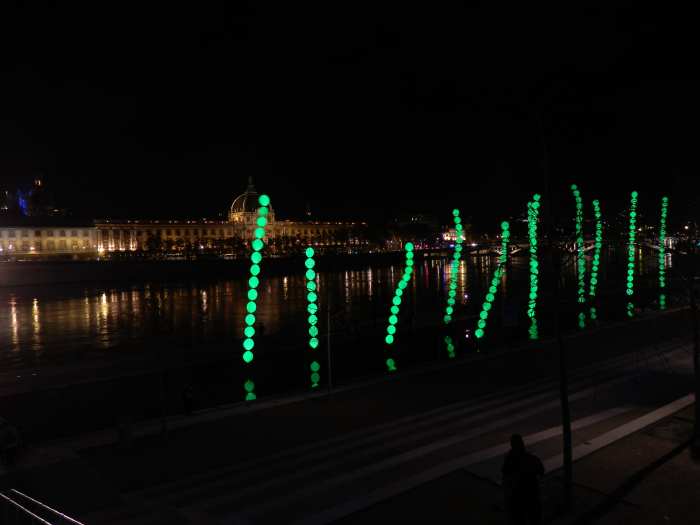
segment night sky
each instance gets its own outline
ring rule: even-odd
[[[578,182],[584,198],[601,197],[604,212],[622,209],[632,188],[640,190],[640,206],[656,207],[662,191],[671,194],[671,220],[698,214],[698,81],[695,18],[688,12],[639,7],[574,10],[568,6],[510,9],[470,8],[454,3],[427,2],[420,6],[377,2],[274,3],[210,2],[154,5],[95,2],[70,8],[65,1],[61,8],[43,6],[2,13],[0,27],[3,58],[0,68],[0,186],[7,187],[40,173],[61,205],[89,217],[212,217],[227,208],[252,174],[283,217],[301,216],[307,203],[317,216],[378,220],[402,212],[425,211],[447,216],[455,204],[481,229],[522,211],[528,195],[544,189],[543,151],[548,150],[549,177],[558,212],[571,215],[574,206],[567,187]]]

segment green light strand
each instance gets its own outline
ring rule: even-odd
[[[459,209],[455,208],[452,213],[456,232],[456,241],[452,260],[448,296],[447,303],[443,320],[446,326],[451,322],[455,307],[458,282],[459,268],[460,260],[463,248],[462,244],[464,240],[464,232]],[[454,347],[451,338],[449,342],[446,341],[446,348],[448,352],[448,358],[455,358]]]
[[[306,279],[307,303],[307,311],[309,314],[308,321],[309,347],[314,352],[319,346],[318,316],[317,318],[318,307],[317,303],[318,297],[318,292],[316,278],[314,255],[314,249],[308,246],[305,251],[306,259],[305,263],[306,271],[305,275]],[[320,366],[316,360],[312,360],[310,367],[311,388],[315,388],[319,386],[320,376],[319,372]]]
[[[638,191],[632,191],[629,216],[629,232],[628,255],[627,273],[626,294],[629,299],[626,310],[628,317],[634,317],[634,304],[632,300],[634,293],[635,253],[637,206]]]
[[[666,279],[665,270],[666,272],[665,257],[666,253],[665,246],[667,222],[668,204],[668,197],[664,196],[661,203],[661,213],[659,233],[659,287],[662,289],[666,287]]]
[[[404,273],[398,284],[392,301],[391,314],[389,318],[386,332],[385,341],[389,350],[394,342],[395,336],[397,330],[396,326],[398,322],[398,316],[404,291],[407,287],[414,269],[414,247],[411,242],[407,242],[404,247],[406,259]],[[396,361],[392,357],[386,358],[386,364],[389,372],[396,371]]]
[[[593,299],[595,298],[598,282],[598,277],[600,265],[600,260],[602,248],[602,215],[600,207],[600,203],[597,199],[592,201],[594,211],[595,223],[595,231],[594,252],[589,285],[589,296]],[[597,319],[597,311],[595,307],[591,306],[590,311],[590,318],[593,320]]]
[[[255,313],[257,309],[257,304],[259,280],[260,268],[259,264],[262,260],[262,256],[261,252],[264,246],[265,229],[270,201],[269,196],[263,194],[259,196],[258,202],[259,206],[258,211],[257,227],[255,230],[255,237],[251,243],[252,250],[248,295],[247,293],[248,301],[246,305],[246,310],[243,347],[244,351],[242,357],[244,363],[249,364],[253,361],[254,357],[253,349],[255,345],[254,340],[255,330],[254,326],[256,320]],[[246,393],[245,400],[249,401],[257,399],[254,390],[255,385],[252,380],[248,379],[244,384],[244,389]]]
[[[582,306],[585,302],[585,272],[586,268],[585,261],[585,252],[583,228],[583,203],[580,192],[576,184],[572,184],[571,188],[576,204],[575,227],[577,259],[577,278],[578,282],[577,297],[578,303]],[[579,328],[585,328],[585,313],[580,312],[578,316],[579,320]]]
[[[528,331],[530,340],[538,340],[538,326],[536,316],[536,308],[538,292],[538,286],[539,268],[537,252],[538,251],[537,228],[540,205],[540,194],[535,194],[532,201],[528,203],[528,228],[530,263],[530,288],[527,314],[530,319],[531,324]]]
[[[666,309],[666,296],[663,292],[666,287],[666,255],[665,244],[667,229],[668,197],[663,195],[661,205],[661,216],[659,232],[659,287],[661,292],[659,296],[659,307],[662,311]]]
[[[492,308],[501,278],[505,272],[507,257],[507,252],[510,235],[509,224],[506,220],[501,223],[502,233],[502,252],[485,298],[477,323],[477,328],[475,331],[475,337],[479,339],[483,338],[489,314]]]

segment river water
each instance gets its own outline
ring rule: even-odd
[[[134,286],[78,284],[0,289],[0,365],[4,371],[41,368],[54,365],[69,366],[78,357],[83,360],[93,357],[108,361],[127,355],[133,356],[158,348],[186,347],[190,353],[214,351],[239,354],[244,321],[247,283],[245,279],[163,284],[152,282]],[[324,272],[322,264],[318,266],[321,330],[326,335],[329,316],[333,340],[341,341],[376,331],[381,339],[395,289],[403,271],[402,265],[369,266],[361,270]],[[266,278],[262,274],[257,316],[264,335],[280,347],[305,347],[307,339],[305,277],[300,272]],[[414,329],[441,325],[450,277],[449,259],[417,259],[414,275],[402,303],[399,325],[409,325]],[[514,256],[501,283],[481,346],[502,344],[504,333],[517,340],[528,338],[527,297],[529,291],[528,258]],[[455,311],[456,325],[461,327],[457,337],[471,338],[496,261],[493,257],[470,257],[460,263]],[[626,253],[610,249],[603,254],[596,303],[599,323],[624,318],[627,299],[624,293]],[[658,308],[657,256],[639,253],[635,301],[640,305]],[[563,330],[576,330],[578,308],[576,301],[576,269],[573,259],[563,264],[559,310]],[[540,338],[552,334],[554,300],[551,270],[543,263],[537,313]],[[672,257],[668,255],[667,264],[671,283],[665,304],[670,307],[675,301]]]

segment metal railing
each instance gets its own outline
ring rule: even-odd
[[[0,516],[3,524],[12,525],[18,525],[23,524],[34,525],[38,524],[45,525],[84,525],[84,524],[57,510],[15,489],[11,489],[6,493],[0,493]]]

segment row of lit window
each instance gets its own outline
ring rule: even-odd
[[[0,252],[7,251],[19,251],[23,252],[40,251],[45,247],[46,251],[52,251],[56,250],[56,242],[52,240],[48,240],[43,246],[41,241],[36,241],[32,244],[28,241],[22,241],[21,244],[15,244],[9,241],[6,246],[4,241],[0,241]],[[58,250],[64,251],[68,249],[68,245],[66,240],[58,240]],[[71,250],[75,251],[80,250],[80,243],[76,240],[71,242]],[[84,239],[82,245],[82,249],[85,250],[91,248],[89,239]]]
[[[33,237],[43,237],[41,236],[52,237],[56,236],[59,237],[79,237],[79,230],[70,230],[70,235],[67,235],[68,231],[66,230],[47,230],[33,229],[29,230],[25,229],[17,230],[19,229],[9,229],[7,230],[0,230],[0,238],[16,238],[19,231],[19,237],[26,238],[32,236],[29,232],[33,232]],[[89,237],[89,230],[82,230],[82,237]]]

